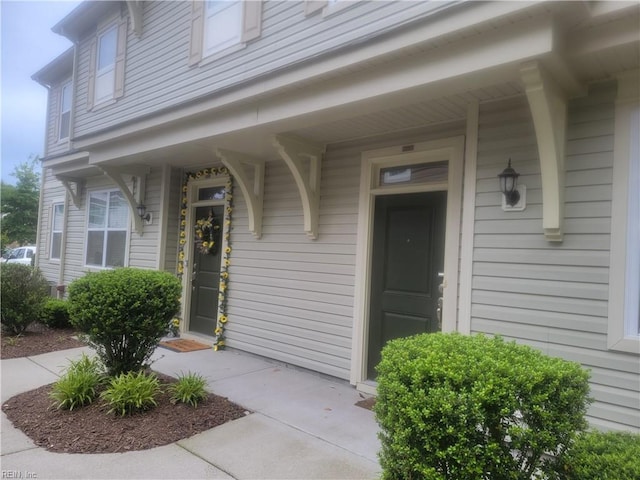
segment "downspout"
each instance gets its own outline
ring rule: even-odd
[[[36,248],[36,256],[34,264],[36,268],[39,266],[39,260],[41,255],[43,255],[46,248],[46,241],[44,245],[45,248],[40,248],[42,229],[42,215],[44,190],[45,172],[42,164],[42,160],[40,160],[40,167],[41,165],[40,173],[41,177],[40,182],[39,200],[38,207],[38,218],[36,232],[36,244],[39,248]],[[45,116],[45,123],[43,143],[44,147],[43,152],[45,159],[48,154],[48,124],[50,117],[51,98],[52,92],[50,85],[43,85],[47,90],[47,104]]]

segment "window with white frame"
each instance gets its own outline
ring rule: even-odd
[[[626,103],[616,106],[616,140],[614,158],[610,278],[608,344],[610,348],[629,352],[640,353],[640,104]]]
[[[216,54],[225,55],[245,47],[247,43],[261,36],[262,14],[262,0],[241,1],[237,0],[212,1],[196,1],[192,3],[191,35],[189,55],[189,65],[197,65],[206,58],[208,62],[218,57]]]
[[[88,200],[88,214],[86,260],[86,265],[101,267],[115,267],[124,266],[129,222],[128,206],[123,194],[118,190],[111,191],[90,192]]]
[[[241,1],[214,1],[206,1],[205,11],[203,55],[206,56],[216,53],[241,42],[243,6]]]
[[[64,203],[55,203],[52,206],[51,239],[50,259],[55,260],[59,260],[61,257],[62,239],[64,219]]]
[[[99,103],[106,100],[113,98],[115,86],[115,68],[117,48],[118,33],[118,29],[115,25],[98,36],[96,57],[95,74],[95,103]]]
[[[59,126],[59,132],[58,139],[61,140],[68,138],[70,133],[71,106],[72,100],[72,86],[71,82],[67,82],[62,87],[60,93],[60,103]]]

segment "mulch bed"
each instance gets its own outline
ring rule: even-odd
[[[2,409],[11,422],[33,440],[35,444],[52,452],[77,453],[113,453],[147,449],[171,443],[194,435],[229,421],[245,416],[250,412],[222,397],[211,394],[195,408],[181,403],[172,404],[166,386],[176,379],[158,374],[164,392],[156,398],[157,406],[145,412],[123,417],[108,412],[110,408],[99,398],[90,405],[69,411],[57,409],[49,395],[53,385],[48,385],[14,396],[2,405]],[[77,333],[72,330],[54,330],[36,324],[20,337],[2,337],[2,359],[23,357],[86,345],[72,337]]]
[[[76,338],[77,332],[71,328],[63,329],[52,329],[38,323],[34,323],[22,334],[18,336],[10,336],[3,334],[2,339],[0,355],[0,359],[9,359],[36,355],[49,352],[74,348],[86,346],[86,344]]]

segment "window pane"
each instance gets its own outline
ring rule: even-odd
[[[217,187],[200,188],[198,191],[198,200],[220,200],[225,198],[225,186],[215,186]]]
[[[99,71],[114,64],[115,63],[117,39],[117,28],[113,27],[102,35],[99,39],[97,69]]]
[[[420,184],[446,182],[448,179],[448,161],[436,162],[395,167],[381,168],[380,173],[379,184],[383,186],[387,185],[404,184]]]
[[[60,259],[61,253],[61,242],[62,234],[58,232],[56,232],[52,234],[52,238],[51,253],[50,258],[53,259]]]
[[[53,206],[53,231],[62,231],[63,224],[64,208],[64,204],[57,204]]]
[[[101,231],[89,231],[88,234],[87,249],[86,264],[89,265],[102,266],[102,260],[104,241],[104,233]]]
[[[126,228],[128,220],[128,207],[123,195],[119,190],[114,192],[110,192],[109,213],[108,228]]]
[[[107,193],[90,193],[89,212],[89,228],[103,228],[106,224]]]
[[[204,38],[204,51],[209,54],[218,51],[240,42],[242,19],[242,6],[241,2],[232,2],[228,1],[214,2],[207,3],[207,8]]]
[[[124,260],[126,244],[126,232],[120,231],[111,231],[107,233],[107,245],[106,266],[111,267],[117,267],[124,266]]]
[[[71,84],[67,84],[63,87],[62,91],[61,108],[61,112],[67,112],[71,110]]]
[[[112,98],[113,96],[115,84],[115,69],[110,69],[101,74],[96,76],[95,89],[95,100],[99,101]]]
[[[70,122],[70,112],[66,112],[61,115],[60,120],[59,139],[69,138]]]

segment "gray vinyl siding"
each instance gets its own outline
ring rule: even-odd
[[[128,257],[128,265],[132,267],[148,269],[156,269],[157,264],[158,250],[160,230],[160,217],[159,213],[161,206],[161,200],[160,196],[161,192],[162,172],[162,168],[152,168],[150,172],[146,177],[146,193],[142,203],[146,206],[146,211],[152,214],[152,223],[143,225],[142,235],[140,235],[132,229],[130,232],[130,237]],[[131,212],[129,214],[131,218]]]
[[[637,355],[607,350],[609,256],[613,150],[615,84],[604,84],[593,88],[589,96],[570,102],[567,132],[564,223],[565,238],[562,243],[546,242],[542,230],[542,196],[540,170],[534,129],[526,99],[520,98],[482,105],[480,115],[472,293],[471,328],[473,333],[482,332],[501,335],[538,348],[548,354],[578,362],[591,371],[591,394],[595,400],[589,411],[591,423],[604,428],[621,428],[640,429],[640,362]],[[527,186],[527,208],[521,212],[502,212],[496,175],[504,168],[509,156],[520,175],[519,182]]]
[[[41,175],[44,175],[42,203],[40,222],[40,236],[37,241],[37,246],[38,266],[48,281],[52,284],[57,284],[59,280],[60,260],[50,260],[51,246],[52,222],[52,208],[53,204],[64,203],[66,192],[62,184],[53,177],[49,169],[44,169]]]
[[[344,379],[349,379],[351,355],[360,172],[361,156],[363,151],[460,135],[465,131],[462,121],[430,128],[391,134],[369,139],[329,146],[322,167],[318,240],[310,240],[303,231],[303,215],[300,197],[291,174],[281,160],[272,160],[266,164],[263,235],[258,241],[249,233],[246,205],[241,194],[234,195],[231,266],[229,272],[227,340],[229,346]]]
[[[144,2],[143,33],[139,38],[129,30],[127,41],[124,96],[116,102],[87,111],[87,102],[91,36],[82,40],[79,47],[75,126],[75,134],[79,136],[139,117],[279,71],[285,67],[316,58],[326,53],[370,38],[384,29],[397,27],[446,8],[446,4],[435,2],[359,2],[326,18],[319,14],[305,17],[303,2],[283,1],[263,1],[262,33],[260,37],[247,43],[245,48],[193,67],[188,66],[191,17],[191,2],[175,2]]]
[[[170,175],[169,194],[168,209],[165,213],[167,220],[167,226],[166,239],[163,263],[166,272],[176,273],[179,236],[180,210],[182,194],[183,173],[181,169],[171,168]]]

